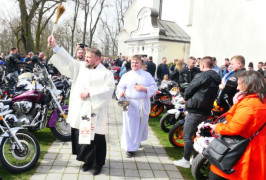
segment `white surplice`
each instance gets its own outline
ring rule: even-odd
[[[59,50],[50,60],[53,64],[60,72],[62,74],[72,79],[73,81],[70,94],[69,105],[69,110],[68,114],[67,121],[72,128],[81,129],[82,122],[82,117],[86,116],[91,119],[92,123],[88,126],[82,132],[80,129],[80,133],[87,132],[92,132],[91,139],[92,141],[94,138],[94,133],[105,135],[106,131],[106,126],[108,117],[107,114],[107,106],[109,101],[111,100],[115,85],[115,84],[112,72],[105,68],[101,63],[94,69],[90,69],[85,66],[85,62],[81,62],[74,59],[61,47]],[[85,100],[80,99],[80,92],[88,91],[90,93],[90,97]],[[79,144],[90,144],[90,140],[89,142],[82,142]]]
[[[122,148],[127,151],[135,151],[139,148],[141,141],[147,140],[148,134],[148,124],[150,108],[150,97],[155,94],[156,90],[157,90],[157,86],[152,76],[148,72],[141,70],[136,71],[132,70],[123,75],[117,87],[116,94],[118,98],[121,92],[125,92],[125,98],[131,102],[128,107],[128,111],[123,111],[123,131],[122,135],[121,144]],[[141,84],[147,88],[147,92],[140,92],[135,90],[134,85],[137,84]]]

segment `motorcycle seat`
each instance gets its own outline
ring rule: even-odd
[[[0,103],[3,103],[5,105],[11,105],[12,104],[12,100],[0,100]]]

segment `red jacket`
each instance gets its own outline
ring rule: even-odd
[[[266,121],[266,97],[264,100],[264,104],[260,101],[257,95],[253,94],[245,97],[237,102],[226,114],[227,124],[217,124],[214,131],[222,135],[241,135],[242,137],[249,138],[260,128],[261,128]],[[228,175],[224,173],[217,168],[213,165],[211,165],[211,170],[216,174],[223,177],[231,180],[235,179],[248,180],[266,180],[266,125],[253,140],[251,140],[244,154],[234,167],[235,171],[233,174]]]

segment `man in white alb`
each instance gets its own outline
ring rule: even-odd
[[[138,150],[142,141],[147,140],[148,132],[148,123],[150,108],[150,103],[149,98],[156,93],[157,87],[153,77],[147,72],[141,69],[142,63],[140,55],[134,55],[131,61],[131,66],[132,70],[124,74],[121,79],[117,87],[117,92],[116,92],[118,99],[124,98],[130,102],[128,107],[128,111],[123,111],[123,131],[121,143],[122,148],[126,151],[126,156],[129,158],[134,156],[134,152]]]

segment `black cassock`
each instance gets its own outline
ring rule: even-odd
[[[95,134],[94,140],[91,141],[91,144],[80,144],[78,143],[79,139],[79,129],[71,128],[72,146],[72,153],[73,155],[77,155],[77,158],[75,158],[79,161],[82,161],[87,164],[92,165],[94,162],[95,161],[96,168],[103,168],[101,167],[105,164],[106,154],[106,144],[105,135]]]

